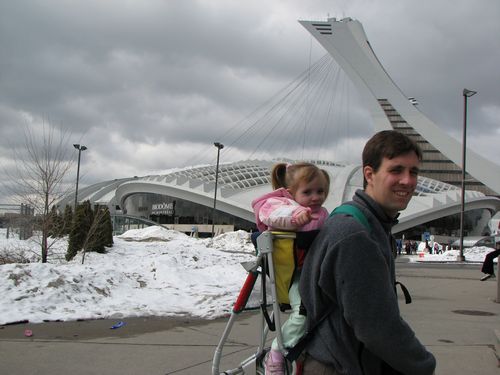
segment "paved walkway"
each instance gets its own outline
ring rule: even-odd
[[[227,320],[223,319],[207,322],[196,322],[158,318],[125,319],[128,325],[116,330],[109,330],[114,321],[98,321],[40,324],[22,324],[0,328],[0,374],[86,375],[99,374],[141,375],[148,374],[206,375],[211,373],[213,354]],[[438,362],[437,375],[498,375],[500,371],[498,361],[500,333],[500,304],[496,303],[497,279],[480,282],[480,269],[431,269],[417,268],[398,270],[398,279],[406,284],[411,292],[414,302],[408,306],[400,299],[402,313],[422,341],[436,357]],[[243,313],[235,325],[224,351],[220,369],[225,370],[233,367],[253,352],[257,341],[259,316],[254,313]],[[23,335],[26,328],[33,330],[33,336],[28,338]]]

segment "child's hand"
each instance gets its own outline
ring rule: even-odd
[[[309,223],[313,219],[313,215],[310,210],[300,212],[294,219],[295,223],[298,227],[301,227]]]

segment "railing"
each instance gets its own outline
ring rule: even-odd
[[[127,215],[111,215],[112,222],[113,226],[113,235],[120,235],[128,230],[135,229],[142,229],[150,226],[161,225],[151,220],[143,218]]]
[[[211,224],[160,224],[151,220],[134,216],[121,214],[119,215],[111,215],[113,226],[113,235],[118,235],[122,234],[128,230],[135,229],[142,229],[151,226],[161,226],[165,228],[179,231],[190,234],[196,237],[202,233],[206,235],[211,233]],[[234,231],[234,225],[215,225],[214,235],[216,235],[228,232]]]

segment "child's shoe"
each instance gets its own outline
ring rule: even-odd
[[[285,367],[284,358],[281,352],[276,350],[271,349],[265,357],[264,363],[265,371],[265,375],[284,375],[285,371]]]

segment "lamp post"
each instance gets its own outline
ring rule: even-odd
[[[466,168],[466,142],[467,120],[467,102],[468,98],[476,94],[478,92],[464,88],[463,91],[464,104],[463,125],[462,157],[462,169],[461,192],[461,201],[460,224],[460,254],[457,259],[459,261],[465,261],[465,258],[463,250],[464,230],[464,224],[465,202],[465,190]]]
[[[75,196],[74,209],[76,213],[77,204],[78,188],[79,178],[80,164],[81,156],[81,152],[87,150],[87,147],[83,145],[77,144],[73,144],[74,148],[78,150],[78,157],[77,172],[76,185]]]
[[[216,208],[217,190],[218,180],[219,164],[220,150],[225,147],[224,146],[224,145],[218,142],[214,142],[214,146],[218,149],[217,150],[216,173],[215,180],[214,199],[212,217],[212,238],[214,238],[214,234],[215,216]]]

